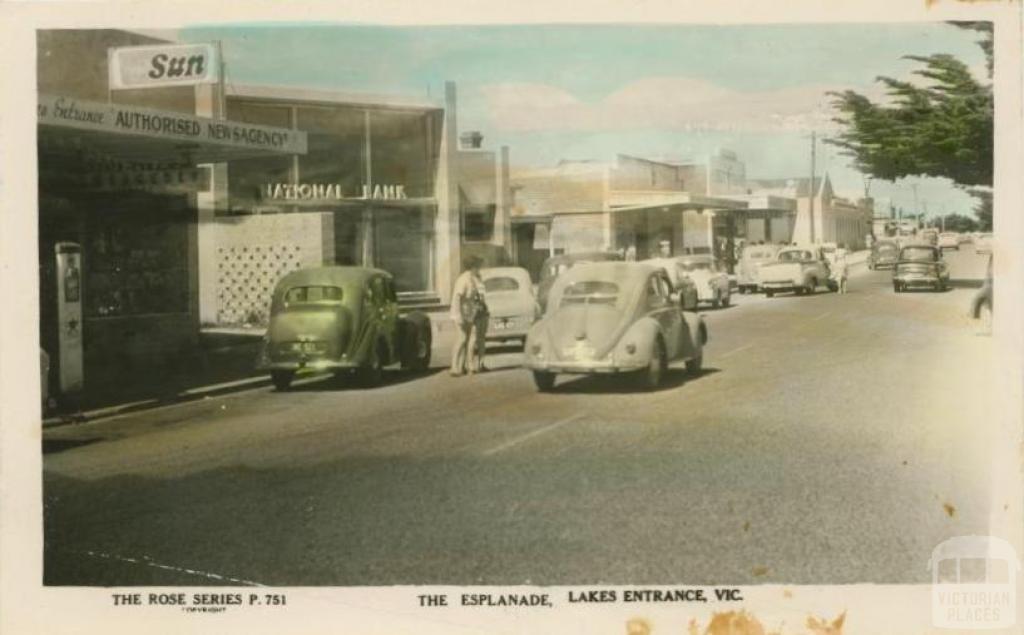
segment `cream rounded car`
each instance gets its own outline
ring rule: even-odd
[[[669,278],[661,267],[621,261],[580,265],[560,276],[552,288],[545,314],[529,331],[524,352],[524,367],[532,372],[538,391],[549,391],[555,386],[557,374],[633,373],[643,388],[654,389],[660,384],[670,364],[683,363],[691,375],[699,374],[703,363],[703,348],[708,339],[707,328],[700,314],[683,310],[678,302],[673,300]]]
[[[496,267],[482,269],[480,273],[485,289],[485,299],[490,315],[486,339],[492,341],[517,340],[521,343],[525,342],[527,332],[539,315],[540,310],[534,295],[532,282],[526,269],[518,267]]]

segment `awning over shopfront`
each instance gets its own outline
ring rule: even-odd
[[[42,149],[60,154],[78,151],[130,163],[191,165],[279,155],[305,154],[307,150],[307,136],[303,131],[207,118],[124,105],[96,103],[68,97],[40,95],[38,107],[39,142]]]
[[[662,192],[612,191],[609,196],[609,209],[613,213],[654,210],[662,208],[680,211],[691,210],[715,210],[747,209],[747,202],[727,198],[703,196],[682,192]]]

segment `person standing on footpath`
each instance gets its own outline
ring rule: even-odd
[[[457,328],[456,339],[453,347],[450,374],[456,376],[483,370],[483,362],[488,314],[484,297],[484,285],[479,273],[483,263],[480,257],[472,255],[464,260],[464,270],[455,281],[452,296],[450,315]]]

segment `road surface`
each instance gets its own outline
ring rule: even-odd
[[[893,293],[888,272],[855,271],[848,295],[738,296],[736,306],[706,312],[710,335],[701,377],[673,370],[662,390],[646,394],[610,377],[561,378],[555,393],[539,394],[513,351],[490,357],[491,372],[457,380],[441,370],[447,358],[440,346],[432,373],[413,377],[389,372],[386,385],[370,390],[316,380],[284,393],[261,389],[84,424],[48,429],[44,435],[45,583],[61,585],[291,585],[692,583],[697,584],[927,582],[926,563],[933,547],[949,536],[987,532],[990,498],[988,413],[993,341],[966,314],[973,289],[964,283],[945,293]],[[954,277],[977,276],[984,268],[982,257],[967,251],[949,255]]]

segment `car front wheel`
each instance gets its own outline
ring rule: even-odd
[[[686,361],[686,369],[689,375],[696,376],[701,372],[703,353],[701,349],[696,356]]]
[[[539,392],[550,392],[554,387],[556,379],[556,374],[551,372],[543,371],[533,371],[533,380]]]
[[[294,377],[294,372],[286,370],[275,370],[271,372],[271,380],[277,391],[286,391],[290,386]]]

